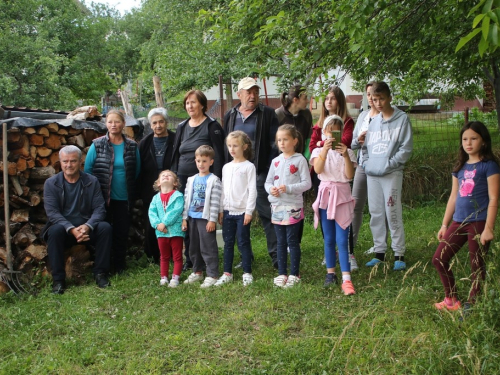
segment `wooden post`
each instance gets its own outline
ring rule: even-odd
[[[464,125],[466,125],[469,121],[469,107],[466,107],[464,110],[464,121],[465,121]]]
[[[224,104],[223,85],[223,79],[222,75],[219,75],[219,88],[220,106],[220,112],[221,116],[220,121],[221,126],[224,126],[224,122],[223,124],[224,119],[224,115],[225,113],[224,108]]]
[[[121,93],[122,102],[125,112],[128,116],[134,117],[133,110],[129,100],[128,92],[126,90],[122,90]]]
[[[228,110],[232,108],[233,106],[232,85],[230,80],[226,83],[225,88],[226,94],[227,106]]]
[[[8,171],[7,164],[8,166],[7,133],[7,123],[3,123],[3,166],[4,198],[5,227],[5,239],[7,251],[7,266],[8,270],[13,271],[13,262],[11,246],[10,231],[10,227],[9,222],[10,218],[9,205],[9,198],[8,175]]]
[[[155,98],[157,106],[157,107],[161,107],[164,108],[165,106],[162,92],[161,85],[160,77],[156,76],[153,76],[153,82],[155,94]]]

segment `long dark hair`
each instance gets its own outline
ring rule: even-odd
[[[337,110],[335,114],[341,117],[345,123],[348,116],[348,112],[346,100],[345,96],[343,92],[339,86],[329,86],[328,94],[333,93],[337,102]],[[318,123],[321,129],[323,126],[324,119],[329,116],[329,113],[325,106],[325,101],[323,100],[322,108],[320,116]]]
[[[283,92],[281,95],[280,100],[284,108],[288,109],[291,105],[293,103],[293,99],[295,98],[299,99],[302,94],[306,92],[306,87],[301,85],[295,85],[290,88],[288,92]]]
[[[470,129],[479,134],[483,142],[484,142],[480,150],[480,155],[481,160],[486,161],[491,160],[498,164],[498,161],[492,150],[491,137],[489,132],[485,125],[481,122],[477,121],[472,121],[465,124],[462,128],[460,132],[460,143],[459,150],[458,161],[454,167],[453,172],[458,173],[462,168],[469,158],[469,156],[463,147],[462,142],[463,133],[467,130]]]

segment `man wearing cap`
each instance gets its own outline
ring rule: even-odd
[[[246,77],[239,82],[237,94],[240,100],[239,104],[229,110],[225,115],[223,127],[227,135],[233,131],[240,130],[246,133],[252,141],[255,156],[253,162],[255,166],[257,174],[257,196],[256,207],[266,235],[268,251],[272,259],[273,265],[277,269],[277,240],[273,225],[271,222],[271,212],[267,193],[264,188],[264,185],[272,159],[278,155],[278,151],[275,145],[275,136],[279,125],[277,116],[273,108],[266,106],[259,102],[259,92],[260,88],[254,78]],[[225,148],[225,161],[228,162],[232,159],[226,147]]]

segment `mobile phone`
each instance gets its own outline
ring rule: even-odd
[[[332,142],[332,149],[335,150],[336,146],[338,146],[341,141],[341,131],[332,131],[332,137],[336,140]]]

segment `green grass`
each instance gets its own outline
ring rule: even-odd
[[[322,261],[322,236],[313,230],[311,222],[307,222],[302,244],[301,285],[290,290],[275,289],[271,281],[276,274],[270,264],[261,227],[255,224],[252,229],[253,246],[256,258],[254,265],[255,283],[245,289],[241,284],[241,269],[235,272],[235,282],[217,289],[202,290],[196,285],[171,289],[159,286],[159,267],[142,260],[134,263],[128,274],[112,278],[112,287],[100,291],[91,280],[85,286],[71,286],[63,296],[50,295],[50,280],[42,279],[39,295],[16,297],[10,294],[0,296],[0,374],[7,374],[292,374],[491,374],[500,372],[499,302],[500,274],[495,264],[500,250],[496,242],[488,259],[488,276],[483,295],[471,316],[462,323],[458,321],[459,314],[435,312],[432,303],[442,300],[444,293],[436,272],[429,261],[437,245],[435,234],[440,225],[445,206],[438,204],[413,209],[404,207],[407,242],[407,272],[392,272],[392,251],[387,265],[371,270],[363,267],[352,275],[357,294],[349,297],[343,296],[339,286],[326,290],[322,287],[325,271]],[[461,295],[465,296],[470,285],[466,278],[469,271],[467,252],[464,247],[454,265]],[[371,246],[371,237],[366,216],[356,251],[360,265],[372,258],[362,253]]]

